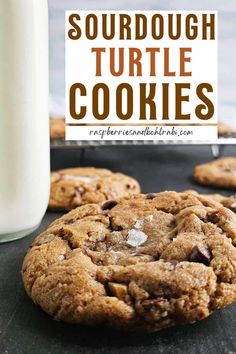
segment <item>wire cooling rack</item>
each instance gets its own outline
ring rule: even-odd
[[[226,137],[221,137],[217,140],[213,141],[194,141],[164,140],[142,141],[122,141],[118,140],[108,141],[103,140],[79,141],[68,141],[64,139],[51,139],[51,148],[56,149],[63,148],[77,148],[75,147],[82,148],[90,147],[109,146],[115,146],[113,145],[119,146],[142,145],[225,145],[236,144],[236,133],[231,134]]]
[[[218,140],[205,142],[201,141],[177,141],[169,140],[171,141],[165,140],[166,141],[161,140],[149,141],[115,141],[117,140],[111,141],[105,141],[101,140],[97,141],[68,141],[64,139],[51,139],[51,149],[75,149],[79,148],[83,150],[87,148],[91,148],[95,147],[98,148],[104,146],[136,146],[151,145],[156,146],[171,145],[209,145],[211,149],[213,157],[219,157],[221,154],[225,145],[229,145],[236,144],[236,132],[226,137],[220,137]]]

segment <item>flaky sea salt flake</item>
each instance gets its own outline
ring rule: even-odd
[[[64,175],[63,178],[65,180],[80,181],[80,182],[89,183],[93,183],[100,179],[99,178],[98,176],[92,177],[87,176],[71,175]]]
[[[141,245],[147,241],[148,237],[144,232],[138,230],[132,229],[128,232],[127,244],[133,247],[137,247]]]

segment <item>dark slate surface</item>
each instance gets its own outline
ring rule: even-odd
[[[122,353],[126,354],[133,353],[179,353],[183,354],[204,353],[212,354],[219,353],[236,354],[236,341],[235,337],[236,323],[236,306],[232,305],[223,311],[219,311],[201,322],[193,325],[173,328],[157,333],[149,335],[122,334],[102,329],[91,329],[73,326],[54,321],[27,298],[22,285],[20,271],[23,257],[33,238],[40,232],[46,228],[49,223],[60,215],[56,213],[47,213],[39,229],[32,235],[16,242],[0,245],[0,353],[16,354],[21,353],[84,353]],[[82,165],[105,167],[124,172],[133,176],[140,180],[144,192],[153,192],[169,189],[180,191],[184,189],[195,188],[201,192],[213,192],[219,190],[196,186],[191,177],[191,171],[195,164],[204,162],[212,158],[209,146],[161,147],[139,147],[110,147],[87,150]],[[52,151],[52,169],[75,166],[80,162],[80,152],[71,150]],[[236,155],[236,147],[229,146],[224,149],[223,155]],[[226,195],[231,192],[221,190]]]

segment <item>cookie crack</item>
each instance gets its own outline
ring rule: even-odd
[[[112,231],[110,232],[117,231],[122,231],[125,229],[120,225],[115,225],[114,220],[114,218],[110,216],[108,216],[109,220],[108,230]]]
[[[78,248],[79,247],[74,246],[73,242],[70,239],[71,236],[73,236],[73,234],[71,231],[70,233],[67,231],[65,232],[64,228],[60,228],[56,234],[59,237],[64,241],[66,242],[71,251]]]

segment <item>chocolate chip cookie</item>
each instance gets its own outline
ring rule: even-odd
[[[49,203],[49,209],[58,210],[70,210],[81,205],[91,203],[102,203],[107,200],[138,193],[140,192],[140,187],[138,182],[134,179],[121,173],[114,173],[109,170],[90,167],[76,168],[66,169],[51,173],[51,191]]]
[[[236,300],[236,215],[220,204],[203,197],[189,193],[163,192],[158,194],[142,195],[134,195],[117,200],[107,201],[103,205],[91,204],[78,207],[51,224],[47,230],[37,237],[24,259],[22,273],[25,289],[34,302],[56,319],[74,323],[94,326],[103,325],[124,330],[156,331],[176,324],[193,323],[207,317],[215,310],[223,308]]]
[[[232,189],[236,189],[236,157],[223,157],[198,166],[194,168],[193,175],[195,180],[199,183],[205,185],[209,185],[226,188]]]
[[[64,139],[65,137],[65,119],[63,118],[50,118],[50,138],[53,139]]]

